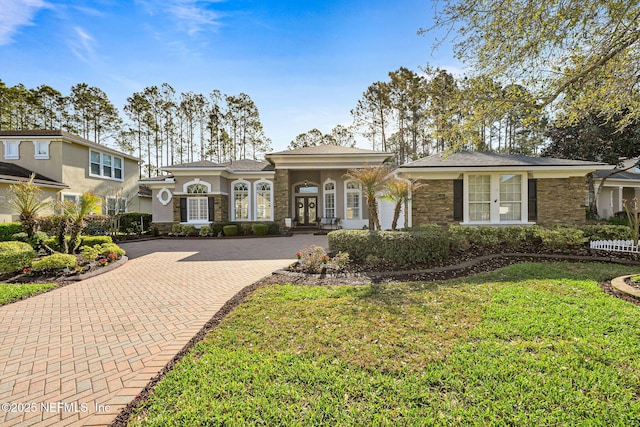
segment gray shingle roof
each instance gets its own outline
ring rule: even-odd
[[[360,154],[389,154],[383,152],[371,150],[352,147],[347,147],[332,145],[321,145],[317,146],[303,147],[298,149],[275,152],[267,154],[267,156],[274,155],[331,155]]]
[[[0,176],[14,178],[18,181],[27,181],[33,173],[32,171],[12,163],[0,162]],[[50,185],[58,187],[68,188],[69,187],[65,184],[54,180],[37,173],[36,172],[34,179],[34,183],[37,184]]]
[[[594,176],[598,178],[603,178],[607,175],[609,179],[623,180],[636,181],[640,181],[640,174],[627,171],[623,171],[615,173],[609,177],[609,174],[614,170],[607,170],[603,171],[598,171],[594,172]]]
[[[463,151],[444,156],[441,154],[435,154],[403,165],[402,168],[426,168],[430,167],[447,168],[477,167],[514,166],[538,167],[551,166],[602,166],[606,165],[605,163],[544,157],[535,157],[520,155],[515,155],[487,152],[479,152]]]
[[[206,160],[174,165],[164,168],[169,170],[176,169],[200,169],[198,168],[207,169],[228,169],[235,172],[242,171],[273,171],[273,166],[266,161],[259,161],[247,159],[240,160],[235,160],[221,163],[217,163]]]

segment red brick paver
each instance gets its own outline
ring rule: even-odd
[[[227,300],[244,287],[291,262],[296,251],[310,244],[326,245],[326,236],[295,236],[290,238],[182,240],[161,240],[123,244],[132,258],[117,270],[0,308],[0,426],[74,426],[107,425],[175,355],[222,306]]]

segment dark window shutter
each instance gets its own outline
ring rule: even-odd
[[[214,221],[214,197],[208,197],[208,220],[212,222]]]
[[[537,180],[533,179],[528,179],[528,220],[533,221],[537,220]]]
[[[453,204],[454,202],[453,211],[453,221],[463,221],[463,180],[459,179],[455,179],[457,180],[453,180]]]
[[[180,198],[180,222],[187,222],[187,199],[185,198]]]

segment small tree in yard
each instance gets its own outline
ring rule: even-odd
[[[381,229],[380,225],[378,213],[376,195],[384,186],[392,169],[390,165],[381,165],[373,167],[367,167],[366,164],[364,168],[358,169],[351,169],[344,175],[346,178],[356,180],[362,187],[364,196],[366,199],[369,212],[369,230]]]
[[[59,243],[61,248],[65,248],[65,234],[68,233],[70,237],[67,249],[67,253],[73,253],[79,241],[80,235],[85,226],[84,218],[95,210],[100,204],[101,198],[92,192],[85,192],[80,197],[78,203],[68,202],[61,203],[61,225],[62,229],[58,236],[59,240],[62,239]]]
[[[631,229],[634,247],[638,245],[639,233],[639,213],[638,198],[631,199],[632,205],[629,209],[628,200],[623,199],[623,206],[628,218],[628,222]]]
[[[29,181],[19,183],[10,186],[8,204],[18,212],[20,221],[26,234],[30,238],[34,235],[37,230],[37,218],[39,213],[48,203],[40,199],[42,192],[40,188],[33,184],[35,174],[32,174]]]
[[[405,205],[405,227],[408,227],[408,208],[407,204],[411,192],[422,186],[409,179],[404,179],[397,177],[393,177],[386,182],[386,191],[385,198],[395,203],[393,219],[391,229],[396,230],[403,202]]]

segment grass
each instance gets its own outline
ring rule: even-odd
[[[635,272],[629,267],[599,264],[527,263],[450,282],[391,284],[356,287],[306,287],[283,284],[262,287],[223,321],[221,325],[199,344],[160,382],[151,397],[130,420],[130,425],[344,425],[559,425],[624,426],[640,424],[640,308],[601,292],[597,281]]]
[[[12,302],[23,298],[32,296],[38,293],[55,287],[57,284],[7,284],[0,283],[0,305]]]

